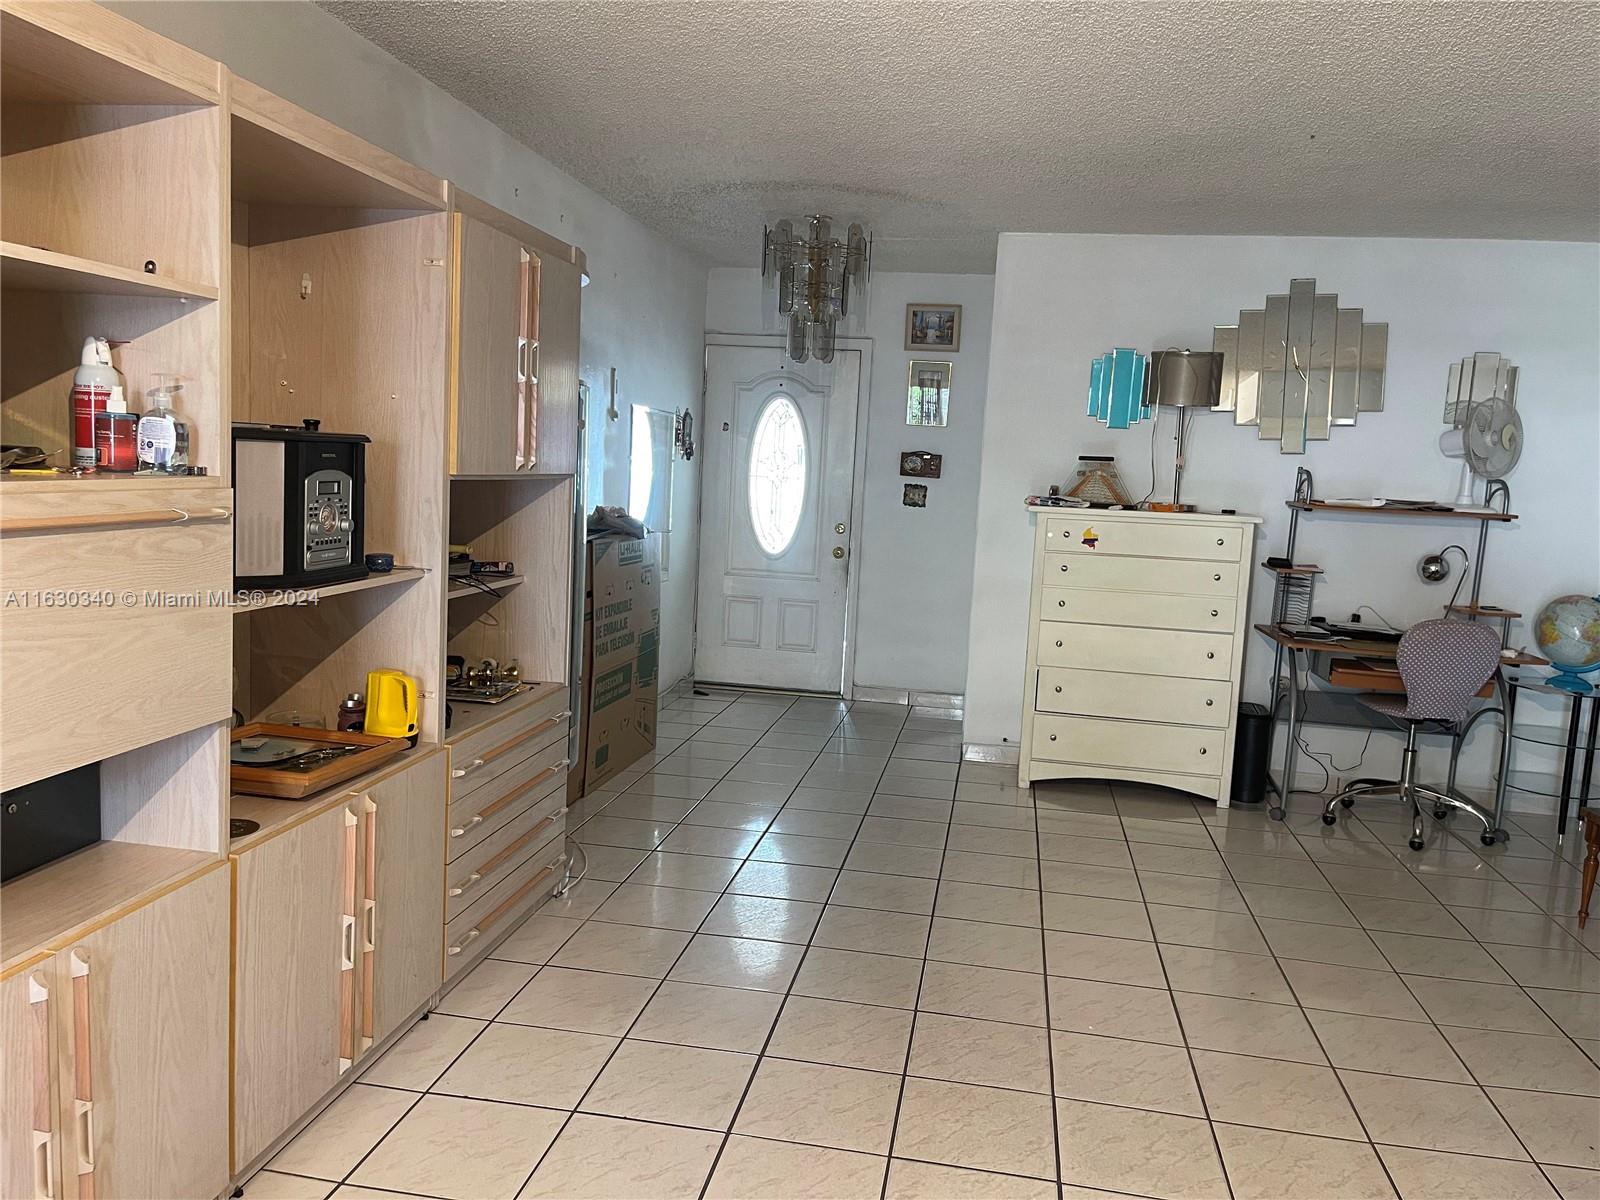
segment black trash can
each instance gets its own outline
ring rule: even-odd
[[[1246,702],[1239,705],[1230,804],[1235,805],[1262,804],[1266,796],[1272,733],[1272,715],[1264,705]]]

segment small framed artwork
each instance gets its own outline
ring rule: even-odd
[[[953,363],[912,359],[908,368],[908,383],[906,423],[911,426],[928,426],[943,427],[948,425],[948,409],[953,368]]]
[[[933,349],[954,353],[959,351],[962,306],[921,303],[907,304],[906,315],[905,350],[910,351]]]
[[[925,451],[900,451],[900,476],[928,478],[940,478],[942,469],[942,455]]]
[[[904,507],[926,508],[928,489],[926,484],[904,484],[903,489],[903,496],[902,501]]]

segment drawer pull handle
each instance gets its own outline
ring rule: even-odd
[[[1219,609],[1212,609],[1210,614],[1213,618],[1219,616]]]
[[[468,944],[481,936],[481,929],[473,928],[457,943],[446,950],[449,956],[458,956]]]
[[[167,526],[227,521],[232,515],[230,508],[215,507],[192,511],[174,507],[149,510],[59,516],[9,518],[0,523],[0,534],[10,535],[131,526]]]
[[[1205,700],[1205,704],[1208,708],[1214,706],[1214,700],[1210,699]]]
[[[1221,581],[1222,577],[1220,574],[1213,574],[1213,580],[1219,582]]]
[[[1215,652],[1207,652],[1206,656],[1208,660],[1214,660],[1215,656]]]
[[[1207,754],[1207,749],[1203,747],[1199,749],[1199,753],[1202,757]]]
[[[1069,566],[1066,564],[1062,564],[1060,567],[1061,572],[1065,573],[1069,571]]]
[[[463,826],[452,828],[450,832],[451,837],[457,837],[464,836],[470,829],[483,822],[485,816],[481,813],[475,815],[468,821]]]
[[[448,894],[452,898],[457,897],[481,881],[483,875],[476,871],[471,873],[463,883],[449,889]]]
[[[1055,640],[1055,646],[1060,649],[1063,645],[1063,641],[1059,639]]]
[[[570,710],[546,719],[513,738],[486,752],[486,758],[492,760],[511,750],[525,742],[533,739],[554,728],[563,720],[570,716]]]
[[[1058,607],[1065,608],[1065,600],[1058,600]]]
[[[485,930],[494,924],[519,903],[555,870],[556,862],[543,868],[519,888],[499,906],[488,914],[473,928],[468,931],[459,942],[447,949],[447,956],[458,956],[468,944],[480,937]]]
[[[1224,545],[1224,539],[1220,537],[1216,539],[1216,545],[1220,547]]]
[[[1052,742],[1057,741],[1057,735],[1051,734],[1048,739]]]
[[[1063,688],[1059,685],[1054,687],[1054,691],[1058,694],[1062,693]]]
[[[462,778],[485,765],[486,760],[480,758],[472,761],[468,766],[461,768],[452,770],[451,774],[453,779],[457,779]]]

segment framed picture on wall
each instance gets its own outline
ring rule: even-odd
[[[959,351],[960,343],[962,306],[958,305],[946,305],[923,303],[907,304],[906,314],[905,351],[933,349],[954,353]]]
[[[953,364],[949,362],[917,360],[909,362],[906,423],[911,426],[947,426]]]

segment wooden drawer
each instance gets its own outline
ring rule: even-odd
[[[1232,598],[1146,593],[1129,593],[1049,587],[1043,589],[1040,616],[1046,622],[1063,621],[1147,628],[1198,630],[1231,633],[1234,626],[1234,602]]]
[[[1155,629],[1122,628],[1055,622],[1039,623],[1037,663],[1041,666],[1077,668],[1100,671],[1117,671],[1141,675],[1224,680],[1231,678],[1234,640],[1231,634]]]
[[[525,720],[496,723],[451,745],[452,800],[458,799],[486,785],[535,752],[556,743],[566,744],[571,713],[566,707],[567,693],[562,690],[519,714]]]
[[[446,873],[446,920],[452,920],[489,891],[531,853],[535,853],[553,838],[562,837],[566,827],[565,788],[561,787],[551,793],[534,800],[450,864]]]
[[[1156,520],[1125,521],[1085,515],[1081,517],[1047,517],[1045,550],[1080,555],[1127,555],[1158,558],[1191,559],[1238,563],[1245,540],[1244,530],[1236,525],[1207,526],[1164,522]]]
[[[1235,564],[1194,561],[1048,553],[1044,555],[1038,584],[1042,587],[1210,596],[1233,596],[1237,592],[1239,567]]]
[[[1082,715],[1129,720],[1167,722],[1210,727],[1227,727],[1233,708],[1233,684],[1224,680],[1165,678],[1119,672],[1040,667],[1034,708],[1041,712]]]
[[[557,790],[564,801],[567,760],[567,742],[562,739],[524,759],[489,783],[474,790],[464,797],[453,797],[448,807],[446,861],[453,863],[463,854],[481,842],[533,802]]]
[[[559,840],[545,846],[514,867],[497,885],[445,927],[445,975],[447,980],[481,956],[483,947],[515,925],[518,919],[535,908],[547,897],[558,882],[565,859],[564,844]]]
[[[36,513],[32,497],[8,498],[3,525],[0,631],[0,723],[6,739],[0,750],[0,790],[14,787],[229,717],[231,685],[226,670],[189,671],[187,665],[227,662],[232,648],[231,491],[209,488],[163,492],[157,505],[147,493],[106,493],[97,512]]]
[[[1226,730],[1077,716],[1039,714],[1034,717],[1032,756],[1038,759],[1132,769],[1216,776],[1222,773]]]

